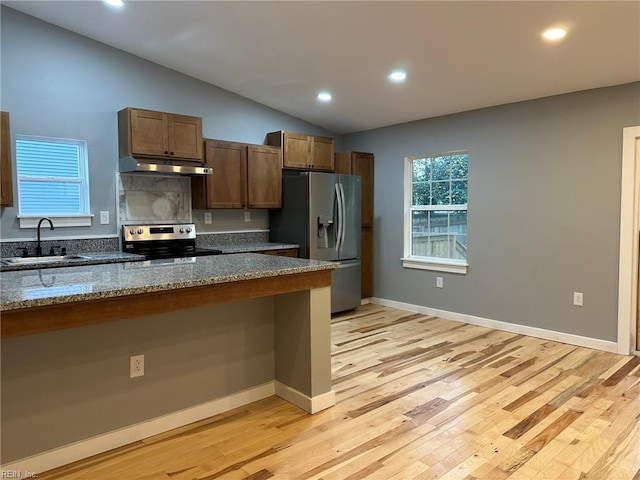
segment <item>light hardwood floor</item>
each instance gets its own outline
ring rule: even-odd
[[[113,480],[312,479],[346,479],[573,480],[640,480],[640,358],[612,354],[368,304],[354,312],[332,319],[332,367],[337,406],[311,416],[275,396],[203,421],[38,476],[39,480],[67,479]]]

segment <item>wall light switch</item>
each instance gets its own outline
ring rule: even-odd
[[[443,277],[436,277],[436,284],[437,288],[443,288]]]
[[[244,212],[244,221],[246,222],[250,222],[251,220],[251,212],[247,210],[247,211]]]
[[[205,212],[204,215],[204,223],[207,224],[211,224],[212,222],[212,213],[210,212]]]
[[[105,224],[109,224],[109,212],[107,211],[100,211],[100,224],[107,225]]]

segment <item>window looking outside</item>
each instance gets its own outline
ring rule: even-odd
[[[16,159],[19,211],[19,217],[40,217],[47,215],[67,218],[72,217],[89,217],[89,197],[87,147],[85,141],[55,138],[16,135]],[[57,225],[86,225],[86,220],[79,222],[53,222]],[[21,226],[29,226],[23,224],[23,218],[21,218]]]
[[[466,273],[467,265],[467,201],[468,179],[468,152],[452,152],[442,154],[406,158],[405,168],[405,249],[403,263],[404,267],[428,269],[461,273]]]

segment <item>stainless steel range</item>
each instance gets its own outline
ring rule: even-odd
[[[122,250],[127,253],[144,255],[149,259],[179,258],[221,254],[222,252],[216,249],[196,247],[196,230],[194,224],[179,224],[147,225],[122,225]]]

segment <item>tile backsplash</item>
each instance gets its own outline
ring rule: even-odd
[[[118,204],[119,226],[133,223],[148,224],[177,223],[188,223],[192,222],[191,197],[191,182],[189,177],[163,175],[127,173],[120,173],[118,177]]]

